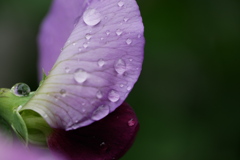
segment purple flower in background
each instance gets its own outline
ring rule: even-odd
[[[131,107],[124,101],[132,89],[140,74],[142,65],[144,44],[143,29],[143,25],[138,6],[135,0],[54,0],[50,11],[41,28],[39,39],[39,47],[40,51],[39,58],[39,74],[44,70],[49,76],[44,77],[38,89],[31,97],[19,110],[28,128],[30,125],[29,116],[27,111],[31,110],[37,112],[48,124],[52,129],[50,134],[47,134],[47,142],[49,149],[54,152],[62,154],[67,160],[102,160],[119,159],[131,147],[139,127],[137,118]]]

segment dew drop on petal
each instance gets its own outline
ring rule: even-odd
[[[119,100],[120,96],[117,92],[118,91],[112,90],[111,90],[108,95],[108,99],[112,102],[117,102]]]
[[[132,119],[131,118],[128,122],[128,126],[130,126],[130,127],[135,125],[135,121]]]
[[[125,86],[122,84],[120,84],[120,87],[123,88]]]
[[[133,88],[130,86],[128,86],[127,89],[129,91]]]
[[[109,111],[109,107],[106,105],[102,105],[98,107],[93,113],[91,118],[96,121],[97,121],[103,118],[108,115]]]
[[[125,4],[124,3],[123,1],[119,1],[118,4],[119,7],[121,7]]]
[[[98,24],[101,20],[101,15],[96,9],[90,8],[86,10],[83,15],[83,20],[86,24],[90,26],[94,26]]]
[[[123,19],[125,23],[126,22],[130,19],[128,18],[125,18]]]
[[[97,91],[96,96],[98,99],[101,99],[103,96],[101,91],[99,91],[101,90]]]
[[[101,142],[103,143],[99,143],[101,144],[99,145],[101,149],[102,152],[106,152],[108,148],[108,147],[105,142]]]
[[[88,44],[87,43],[83,43],[83,47],[86,48],[88,47]]]
[[[130,58],[129,61],[132,62],[134,60]]]
[[[128,38],[126,41],[126,42],[129,46],[132,42],[132,40]]]
[[[102,67],[105,63],[106,62],[102,59],[99,59],[98,64],[99,67]]]
[[[88,41],[89,40],[91,39],[92,35],[88,33],[85,35],[85,37]]]
[[[65,67],[65,72],[68,73],[70,72],[70,68],[69,67]]]
[[[109,29],[108,31],[107,29],[106,34],[109,35],[110,33]]]
[[[120,74],[123,74],[126,70],[126,66],[125,62],[121,59],[119,59],[115,65],[114,68],[115,66],[115,71]]]
[[[122,30],[118,29],[117,28],[116,33],[119,37],[122,33]]]
[[[60,93],[64,98],[66,95],[66,90],[65,89],[61,89],[60,92]]]
[[[76,82],[81,83],[85,82],[88,77],[88,73],[86,72],[82,69],[77,69],[74,74],[74,78]]]
[[[141,34],[137,34],[139,35],[136,37],[141,38]]]
[[[71,44],[74,46],[77,44],[75,42]]]

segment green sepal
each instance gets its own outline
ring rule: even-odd
[[[13,140],[13,135],[11,126],[2,118],[0,116],[0,136],[1,136],[5,137],[1,139],[1,144],[12,144]]]
[[[12,90],[3,88],[1,89],[0,90],[0,118],[4,120],[15,132],[19,138],[23,140],[27,145],[28,141],[28,133],[26,125],[23,119],[19,113],[19,110],[20,112],[22,106],[31,98],[33,93],[27,96],[21,96],[23,97],[16,96],[13,92],[12,94]]]

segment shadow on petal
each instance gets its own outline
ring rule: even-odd
[[[126,152],[131,146],[134,140],[136,135],[139,128],[139,124],[136,115],[133,110],[128,104],[124,102],[121,106],[120,106],[113,112],[103,119],[92,124],[88,126],[77,129],[78,130],[67,131],[60,129],[54,129],[53,133],[49,136],[48,140],[48,144],[50,149],[55,152],[60,153],[67,157],[68,160],[107,160],[118,159],[123,156]]]

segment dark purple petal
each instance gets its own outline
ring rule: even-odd
[[[105,117],[123,103],[139,76],[142,67],[144,42],[143,33],[143,25],[138,6],[135,0],[93,0],[86,8],[82,15],[79,14],[80,18],[63,48],[63,50],[49,75],[40,88],[35,93],[33,97],[22,109],[31,109],[39,113],[48,123],[52,128],[63,128],[67,130],[71,130],[88,125]],[[70,1],[60,1],[63,2],[62,6]],[[73,11],[80,6],[75,5]],[[42,52],[42,54],[51,54],[53,53]],[[43,59],[45,62],[49,59]],[[53,7],[55,9],[62,9]],[[62,34],[60,31],[58,34]]]
[[[66,156],[68,160],[106,160],[119,159],[131,146],[135,138],[137,132],[139,128],[139,124],[136,116],[134,112],[131,107],[127,103],[123,103],[120,107],[103,119],[88,126],[77,129],[78,130],[67,131],[59,129],[55,129],[53,133],[49,136],[48,142],[49,148],[55,152],[60,153]]]

